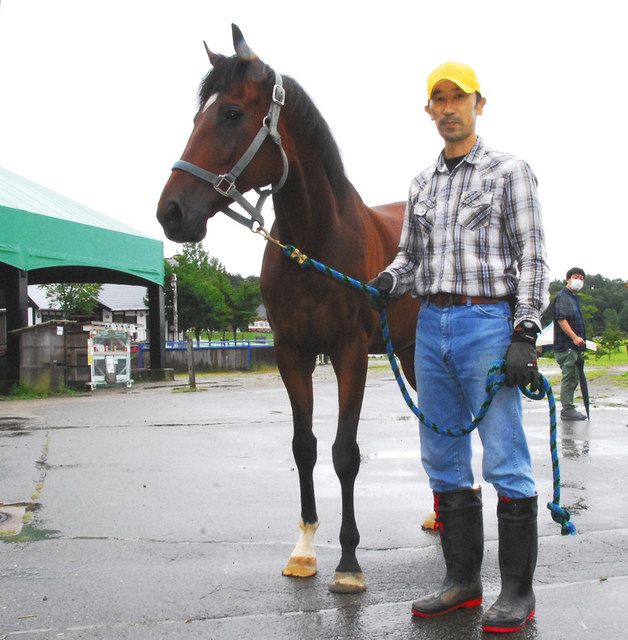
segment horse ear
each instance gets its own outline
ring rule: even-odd
[[[220,55],[213,53],[208,47],[205,41],[203,41],[204,46],[210,62],[212,66],[216,66],[216,64],[224,57]]]
[[[259,60],[258,56],[253,51],[246,42],[242,33],[238,26],[232,23],[232,32],[234,48],[236,53],[241,60],[248,61]]]

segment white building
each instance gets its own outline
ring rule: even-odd
[[[146,301],[147,291],[145,287],[138,286],[111,284],[103,284],[98,299],[98,303],[93,320],[109,323],[115,323],[134,324],[138,326],[137,335],[132,338],[138,341],[144,341],[148,339],[148,307]],[[62,317],[62,313],[46,296],[46,291],[42,285],[30,285],[28,289],[29,303],[29,326],[56,318]]]

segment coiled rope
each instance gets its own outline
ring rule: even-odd
[[[429,419],[413,401],[402,377],[394,352],[385,308],[378,313],[389,362],[402,395],[407,405],[424,426],[439,434],[451,437],[459,437],[471,433],[479,424],[485,416],[495,395],[505,385],[504,359],[495,361],[488,370],[485,387],[486,396],[478,413],[469,425],[457,429],[445,428],[439,426]],[[560,505],[560,471],[557,447],[557,434],[556,403],[550,383],[543,375],[539,374],[541,388],[535,393],[520,385],[519,390],[527,397],[533,400],[541,400],[547,396],[549,407],[550,439],[550,450],[552,463],[553,485],[553,501],[546,504],[553,520],[560,525],[562,535],[576,535],[576,530],[569,511]],[[271,236],[263,227],[255,231],[279,246],[285,256],[294,261],[303,269],[313,268],[323,274],[376,298],[381,296],[380,290],[338,271],[305,255],[292,245],[281,243]]]

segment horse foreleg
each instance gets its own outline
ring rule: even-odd
[[[317,574],[317,563],[314,546],[314,535],[319,526],[318,522],[307,524],[301,519],[299,526],[301,533],[299,540],[293,550],[286,566],[283,570],[283,575],[293,577],[310,577]]]
[[[360,464],[360,453],[357,441],[357,431],[364,391],[368,361],[366,339],[354,341],[344,346],[332,355],[332,361],[338,381],[339,397],[339,416],[336,437],[332,449],[333,464],[341,485],[342,503],[342,518],[340,534],[341,556],[334,578],[328,587],[330,591],[340,593],[354,593],[364,591],[366,587],[365,578],[356,556],[356,550],[360,539],[354,512],[354,486]]]
[[[293,415],[293,435],[292,448],[299,476],[301,503],[300,537],[283,571],[283,575],[295,577],[310,577],[318,572],[313,540],[318,525],[313,480],[313,471],[317,456],[317,442],[312,430],[313,395],[312,388],[312,375],[315,365],[315,355],[305,355],[297,350],[276,344],[276,356],[281,375],[290,399]]]

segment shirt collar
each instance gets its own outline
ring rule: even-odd
[[[480,136],[478,136],[474,145],[468,154],[464,158],[465,161],[471,164],[477,164],[485,153],[485,146],[484,142]],[[437,171],[442,172],[447,171],[444,154],[444,149],[440,154],[437,161],[436,166]]]

